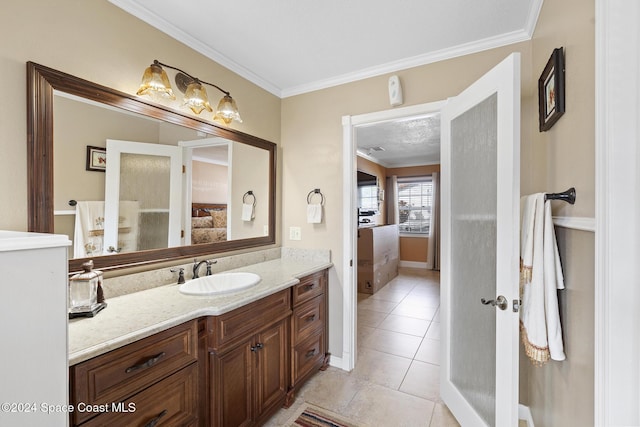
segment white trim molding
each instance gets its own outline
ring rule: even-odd
[[[425,262],[412,261],[400,260],[399,263],[399,267],[411,268],[422,269],[427,269],[427,263]]]
[[[527,427],[535,427],[531,411],[529,407],[522,404],[519,404],[518,409],[518,416],[519,420],[523,420],[527,423]]]
[[[637,24],[640,20],[640,3],[636,0],[595,0],[596,41],[595,50],[596,79],[595,84],[596,189],[595,275],[594,398],[594,426],[640,426],[640,366],[638,362],[640,343],[640,313],[637,309],[640,299],[637,262],[640,257],[640,206],[638,193],[640,158],[640,130],[637,119],[640,115],[640,28]]]
[[[595,232],[596,228],[596,222],[595,218],[591,217],[565,217],[553,216],[553,222],[555,226],[572,229],[591,232]]]

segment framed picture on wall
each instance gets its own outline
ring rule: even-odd
[[[101,147],[87,146],[86,149],[86,171],[99,171],[106,172],[106,149]]]
[[[563,47],[554,49],[538,81],[539,107],[539,132],[548,131],[565,112],[565,69]]]

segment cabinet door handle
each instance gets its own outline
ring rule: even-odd
[[[306,353],[305,357],[308,358],[312,357],[316,354],[316,350],[315,348],[310,350]]]
[[[167,414],[167,410],[166,409],[164,410],[154,418],[147,423],[144,427],[155,427],[162,417],[163,417]]]
[[[313,314],[308,316],[305,319],[306,322],[312,322],[314,321],[316,316],[314,315],[316,314]]]
[[[161,359],[165,356],[165,352],[162,352],[150,358],[144,362],[127,368],[124,373],[129,373],[137,371],[137,370],[150,367],[154,365]]]
[[[252,347],[250,348],[252,352],[255,352],[263,348],[264,346],[264,344],[262,343],[258,343],[254,346],[250,346]]]

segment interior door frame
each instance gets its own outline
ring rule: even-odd
[[[343,231],[343,284],[343,356],[340,364],[342,369],[349,371],[353,370],[357,357],[356,351],[357,336],[357,208],[356,179],[357,165],[356,143],[354,131],[357,126],[422,115],[436,113],[442,109],[446,101],[433,102],[350,116],[342,116],[343,136]]]
[[[635,308],[640,300],[640,291],[635,280],[628,279],[637,276],[637,261],[640,256],[640,211],[637,187],[640,164],[640,129],[636,123],[640,113],[640,29],[636,24],[640,19],[640,6],[636,0],[596,0],[595,9],[596,34],[595,129],[596,150],[595,181],[595,211],[596,217],[595,248],[594,419],[595,426],[624,425],[638,425],[640,421],[640,410],[637,403],[640,398],[640,367],[637,362],[640,345],[640,314]]]

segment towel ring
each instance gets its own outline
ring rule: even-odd
[[[311,204],[311,198],[312,198],[314,194],[319,194],[321,198],[321,200],[320,204],[323,205],[324,203],[324,196],[321,192],[320,189],[315,189],[308,193],[307,199],[307,203],[310,204]]]
[[[254,208],[257,200],[253,192],[254,191],[248,190],[243,196],[243,204],[247,202],[246,201],[247,197],[253,197],[253,202],[252,204]]]

